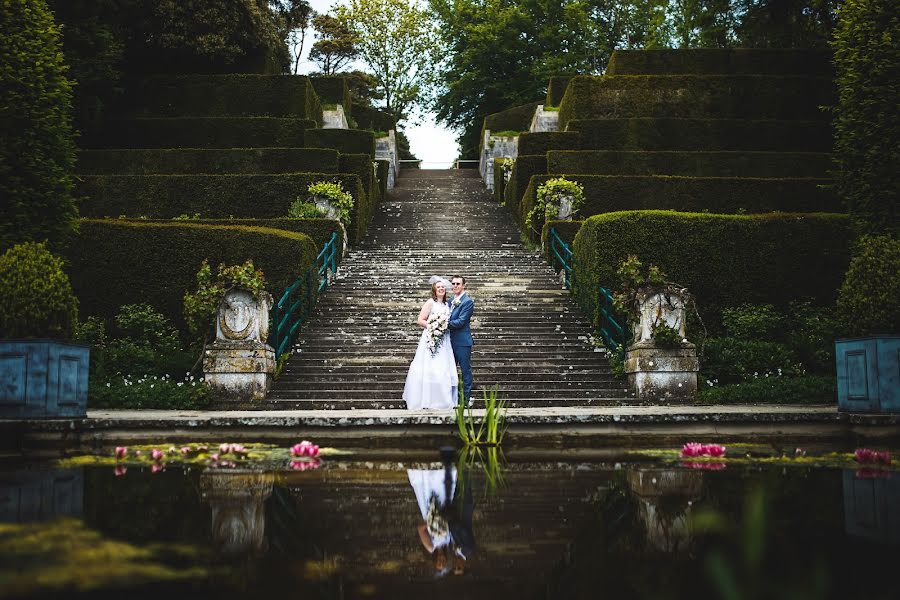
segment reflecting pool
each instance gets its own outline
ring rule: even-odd
[[[0,598],[137,598],[437,598],[897,598],[895,573],[900,547],[900,476],[894,465],[869,468],[774,454],[761,460],[679,461],[660,451],[633,452],[616,456],[556,460],[551,452],[461,456],[437,452],[405,460],[368,460],[358,455],[336,455],[298,461],[277,453],[256,461],[103,463],[92,460],[0,465]]]

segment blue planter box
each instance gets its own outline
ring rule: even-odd
[[[0,418],[84,417],[86,413],[90,346],[49,340],[0,340]]]
[[[859,338],[838,339],[835,343],[837,375],[837,387],[839,410],[851,412],[900,412],[900,335],[879,335]]]

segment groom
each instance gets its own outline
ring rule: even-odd
[[[460,275],[454,275],[451,279],[451,285],[454,296],[451,302],[451,312],[448,326],[450,333],[451,346],[456,360],[460,368],[463,380],[464,394],[466,406],[472,406],[473,402],[471,396],[473,385],[473,377],[471,367],[471,354],[473,343],[470,327],[470,321],[474,308],[474,302],[466,291],[466,279]]]

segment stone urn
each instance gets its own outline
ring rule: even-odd
[[[637,398],[654,401],[685,400],[696,398],[699,366],[695,345],[686,341],[686,308],[689,298],[688,290],[669,286],[648,286],[638,292],[635,302],[639,313],[639,320],[634,324],[632,342],[626,351],[625,369],[629,382]],[[663,328],[676,333],[678,341],[674,344],[662,345],[656,333]]]
[[[266,551],[265,528],[265,502],[273,491],[274,477],[272,473],[221,470],[204,472],[200,477],[201,498],[211,507],[211,540],[219,553],[230,556],[258,553]]]
[[[349,245],[348,234],[343,222],[339,219],[340,211],[331,202],[329,198],[322,196],[313,196],[312,200],[317,209],[321,211],[327,218],[337,220],[340,225],[343,238],[343,248],[342,257],[346,257],[346,255],[349,250]]]
[[[206,383],[217,400],[228,401],[263,400],[272,384],[276,363],[273,348],[266,343],[269,331],[269,311],[273,305],[273,298],[265,290],[257,294],[245,289],[233,288],[227,291],[218,308],[216,323],[216,341],[207,349],[203,364]]]
[[[645,528],[646,539],[650,547],[658,551],[675,554],[688,552],[693,542],[693,535],[690,518],[693,502],[701,497],[703,482],[703,473],[694,471],[654,469],[633,469],[628,471],[627,476],[629,487],[639,503],[639,517]]]
[[[557,213],[557,220],[571,221],[574,218],[575,210],[573,209],[574,197],[568,194],[559,196],[559,205]]]

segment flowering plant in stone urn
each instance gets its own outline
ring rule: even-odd
[[[545,182],[538,187],[535,206],[531,209],[526,217],[526,226],[539,233],[548,219],[569,220],[573,218],[584,203],[584,190],[582,184],[562,178],[555,178]]]
[[[0,417],[22,418],[27,417],[84,416],[86,407],[89,363],[89,346],[71,343],[77,319],[77,301],[69,279],[63,269],[63,261],[49,251],[45,243],[26,242],[9,248],[0,258],[0,378],[4,381],[0,395]]]

